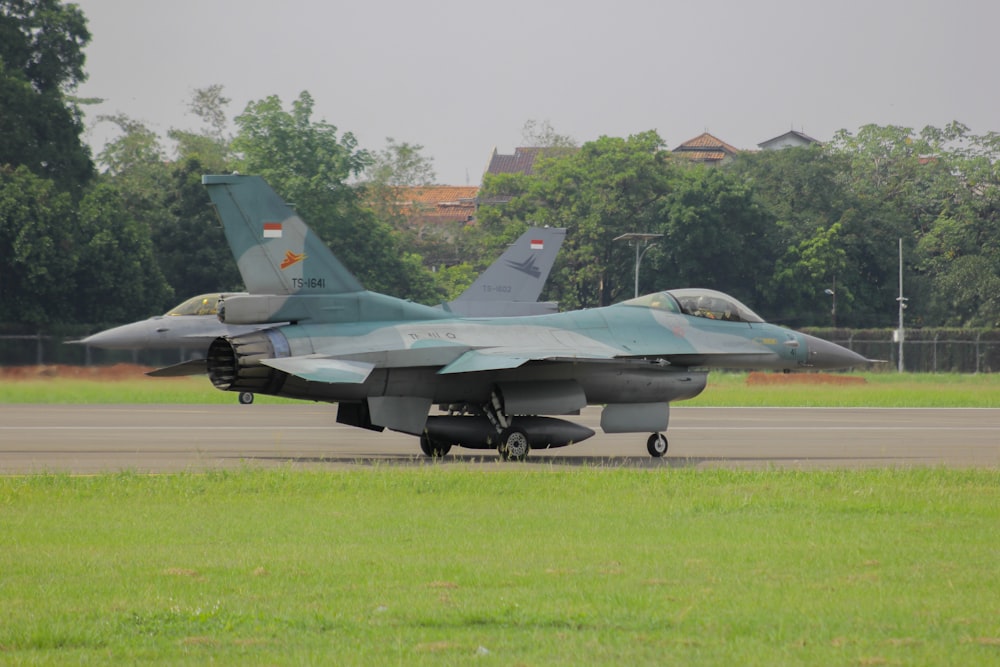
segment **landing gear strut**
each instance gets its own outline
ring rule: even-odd
[[[647,439],[647,450],[652,457],[657,458],[664,456],[668,449],[668,442],[665,436],[661,433],[654,433]]]
[[[526,431],[521,428],[512,425],[511,417],[505,413],[502,396],[498,388],[494,388],[491,394],[490,401],[483,407],[483,411],[498,435],[497,449],[501,459],[505,461],[511,460],[522,461],[526,459],[530,450],[530,443]]]

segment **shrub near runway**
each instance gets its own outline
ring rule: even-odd
[[[811,472],[668,469],[492,470],[427,467],[334,472],[280,470],[190,475],[33,476],[0,478],[0,655],[5,662],[40,664],[94,663],[247,664],[757,664],[995,664],[1000,658],[1000,532],[1000,471],[935,469]]]

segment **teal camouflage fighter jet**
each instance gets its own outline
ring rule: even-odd
[[[202,178],[218,213],[249,293],[225,298],[219,306],[219,318],[228,325],[274,323],[274,327],[236,336],[219,337],[209,346],[207,373],[216,388],[338,403],[337,422],[380,431],[386,428],[418,436],[425,455],[445,455],[451,447],[496,448],[503,459],[523,460],[531,448],[560,447],[594,435],[591,429],[551,415],[573,415],[586,405],[602,405],[601,427],[604,432],[650,432],[646,447],[653,457],[666,453],[670,402],[696,397],[705,388],[707,369],[715,367],[790,370],[843,368],[867,364],[867,359],[838,345],[767,323],[734,298],[711,290],[683,289],[651,294],[608,307],[524,317],[460,318],[448,312],[365,290],[321,241],[259,176],[211,175]],[[429,414],[436,404],[442,414]]]
[[[538,301],[564,239],[566,230],[562,228],[532,227],[523,234],[467,289],[453,301],[437,306],[457,316],[502,316],[529,315],[557,312],[557,303]],[[71,342],[103,349],[132,350],[155,349],[179,349],[203,354],[214,339],[221,336],[234,336],[273,325],[227,325],[219,322],[217,310],[219,300],[247,293],[217,293],[196,295],[161,315],[111,328]],[[244,403],[252,401],[252,395],[243,394]]]

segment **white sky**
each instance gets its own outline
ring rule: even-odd
[[[493,146],[507,154],[520,144],[525,120],[548,121],[556,131],[584,143],[602,135],[623,136],[655,128],[671,148],[707,130],[739,148],[749,148],[793,128],[826,141],[841,127],[853,131],[868,122],[921,128],[959,120],[978,133],[1000,130],[1000,91],[995,42],[1000,19],[1000,3],[990,0],[622,0],[607,2],[592,0],[354,0],[78,0],[93,33],[86,64],[89,79],[76,94],[107,100],[87,110],[88,126],[98,114],[126,113],[164,136],[169,128],[198,130],[200,121],[186,110],[193,90],[221,83],[233,118],[251,101],[278,94],[287,109],[303,89],[315,99],[314,117],[356,134],[362,148],[383,149],[386,137],[424,146],[424,154],[433,159],[440,184],[478,184]],[[96,152],[113,133],[104,123],[87,134]]]

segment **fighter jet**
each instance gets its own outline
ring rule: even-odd
[[[551,415],[573,415],[586,405],[603,405],[600,427],[606,433],[650,433],[646,447],[654,458],[666,453],[670,402],[695,397],[705,388],[708,369],[721,367],[791,370],[847,368],[867,364],[866,358],[837,345],[766,322],[738,300],[712,290],[686,289],[658,292],[604,308],[522,317],[460,318],[449,312],[364,290],[327,247],[259,176],[209,175],[203,178],[249,293],[224,298],[218,316],[227,325],[274,323],[273,327],[246,334],[220,337],[210,345],[206,368],[214,387],[229,391],[248,391],[338,404],[337,422],[378,431],[389,429],[418,436],[423,453],[442,457],[454,446],[497,450],[502,459],[523,460],[532,448],[562,447],[594,435],[592,429]],[[430,415],[435,404],[442,413]]]
[[[468,316],[503,316],[528,315],[555,312],[559,309],[555,302],[538,302],[539,297],[563,242],[566,230],[562,228],[531,227],[523,234],[467,289],[453,301],[437,306],[457,315]],[[180,349],[203,354],[214,339],[221,336],[234,336],[273,325],[228,325],[219,321],[217,310],[219,300],[246,293],[227,292],[203,294],[192,297],[162,315],[111,328],[71,342],[104,349],[131,350],[154,349]],[[244,396],[244,402],[252,402],[252,397]]]

